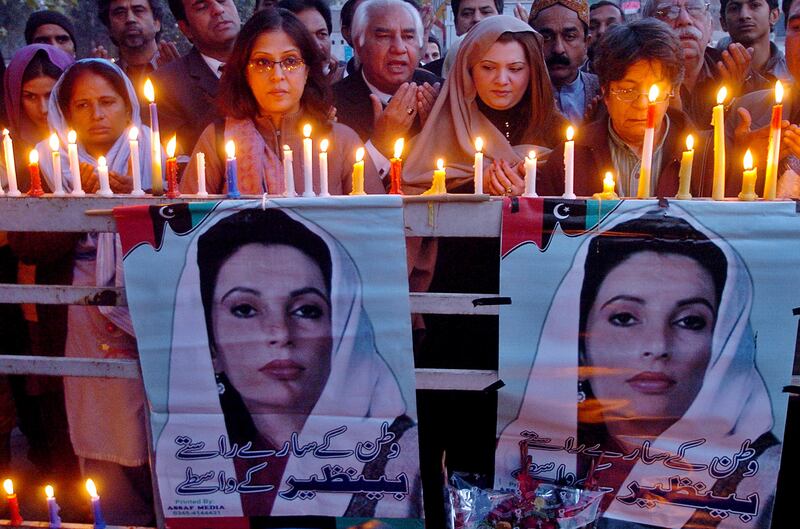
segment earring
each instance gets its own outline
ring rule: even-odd
[[[578,404],[583,403],[586,399],[586,394],[583,380],[579,380],[578,382],[577,389],[577,402]]]
[[[226,386],[223,378],[221,374],[219,373],[215,373],[215,377],[217,388],[217,389],[219,395],[223,395],[226,391]]]

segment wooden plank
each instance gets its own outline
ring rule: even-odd
[[[474,391],[482,391],[498,381],[498,371],[482,370],[444,369],[416,369],[416,385],[418,390],[451,390]]]
[[[509,298],[502,298],[497,295],[483,294],[430,293],[410,293],[411,313],[428,314],[471,315],[499,315],[499,305],[506,304],[501,302]]]
[[[0,355],[0,374],[8,374],[17,375],[28,374],[58,376],[95,377],[110,378],[137,379],[141,378],[138,360],[49,357],[19,355],[21,356]]]
[[[501,222],[502,200],[493,200],[488,201],[470,202],[412,202],[404,204],[404,217],[407,237],[471,237],[494,238],[499,237]]]
[[[126,306],[126,301],[124,288],[110,287],[101,288],[64,285],[22,285],[0,284],[0,303],[25,303],[48,304],[86,305],[99,306]]]

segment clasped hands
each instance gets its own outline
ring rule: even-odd
[[[87,193],[95,193],[100,189],[98,175],[95,165],[84,162],[80,162],[81,185],[83,190]],[[133,188],[131,175],[121,175],[113,171],[109,170],[109,182],[112,192],[116,194],[127,194],[131,193]]]
[[[426,82],[420,85],[408,83],[402,83],[385,108],[377,96],[373,94],[370,95],[375,119],[373,133],[370,139],[377,149],[383,153],[391,155],[394,141],[401,137],[407,137],[415,119],[419,114],[420,124],[424,125],[429,116],[440,90],[440,83],[430,84]]]

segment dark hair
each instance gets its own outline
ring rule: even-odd
[[[720,0],[720,18],[724,20],[725,18],[725,11],[730,0]],[[778,0],[765,0],[770,10],[779,9]]]
[[[679,40],[671,28],[662,21],[651,18],[647,18],[628,23],[616,25],[608,30],[596,45],[593,66],[603,89],[608,89],[610,82],[622,79],[630,66],[639,61],[658,61],[662,66],[666,76],[674,87],[681,83],[684,72],[683,52]]]
[[[789,20],[789,13],[793,4],[795,0],[782,0],[782,3],[781,8],[783,12],[785,19],[785,24],[788,28]]]
[[[302,12],[308,10],[316,10],[324,19],[328,32],[332,32],[332,18],[330,9],[326,2],[322,0],[280,0],[278,3],[278,7],[286,9],[297,15]]]
[[[289,217],[286,213],[274,208],[265,209],[254,208],[241,211],[222,219],[198,238],[197,249],[197,263],[199,270],[200,290],[204,311],[209,343],[213,351],[215,341],[213,331],[212,316],[213,296],[219,272],[228,259],[244,246],[249,244],[274,245],[286,245],[297,249],[314,261],[320,268],[327,290],[330,294],[332,277],[332,262],[330,252],[322,238],[302,223]]]
[[[106,28],[110,28],[110,5],[115,0],[98,0],[98,16],[100,20]],[[147,0],[153,16],[154,21],[163,22],[163,8],[161,7],[160,0]],[[155,36],[157,43],[160,37],[161,30],[159,30]],[[109,36],[116,46],[117,43],[114,40],[113,36]]]
[[[451,0],[451,9],[454,17],[457,17],[460,6],[462,0]],[[504,0],[494,0],[494,4],[498,13],[499,14],[503,14],[504,6]]]
[[[91,59],[76,62],[65,71],[62,77],[58,93],[58,104],[64,116],[70,120],[69,107],[77,82],[83,75],[88,73],[100,76],[108,82],[114,90],[124,101],[129,115],[132,113],[132,105],[128,93],[124,77],[118,73],[111,64],[103,60]]]
[[[617,2],[610,0],[599,0],[599,1],[589,6],[589,12],[591,15],[591,12],[598,8],[606,6],[611,6],[615,8],[619,11],[620,15],[620,20],[623,21],[625,20],[625,15],[620,6]]]
[[[432,34],[428,36],[427,42],[436,44],[439,49],[440,54],[442,50],[440,41]]]
[[[322,53],[302,22],[292,13],[284,8],[262,10],[254,14],[241,29],[221,79],[217,102],[223,116],[231,116],[238,119],[251,118],[259,114],[259,107],[247,80],[248,64],[255,40],[263,33],[273,31],[284,31],[297,46],[309,72],[300,103],[303,108],[323,131],[331,125],[327,116],[330,109],[329,86],[325,80],[322,68],[324,59]]]
[[[75,31],[71,20],[66,16],[60,12],[48,10],[42,10],[31,13],[28,18],[25,26],[24,33],[26,44],[32,44],[34,34],[39,27],[49,24],[57,25],[66,31],[70,37],[76,50],[78,46],[75,37]]]
[[[659,212],[652,212],[632,220],[621,223],[610,230],[595,236],[589,244],[584,269],[584,277],[580,297],[580,318],[579,351],[584,354],[586,327],[589,313],[603,282],[610,272],[637,253],[644,252],[654,252],[658,254],[675,254],[693,259],[711,275],[718,305],[720,301],[727,277],[727,259],[721,249],[705,235],[680,218],[667,216]],[[661,288],[655,284],[652,288]]]
[[[183,0],[168,0],[168,5],[171,12],[176,22],[182,21],[186,21],[186,14],[183,2]]]
[[[42,77],[48,77],[52,79],[57,80],[62,76],[63,70],[54,64],[44,50],[38,50],[28,64],[23,73],[22,82],[23,85],[31,80]]]

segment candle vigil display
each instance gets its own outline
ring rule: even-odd
[[[743,161],[743,170],[742,189],[738,196],[739,200],[746,201],[752,201],[757,199],[758,197],[755,191],[755,187],[757,175],[757,168],[753,167],[753,158],[750,149],[748,149],[745,154]]]
[[[22,196],[17,186],[17,179],[14,155],[13,147],[13,143],[11,139],[9,130],[5,129],[3,131],[3,147],[8,186],[8,196]]]
[[[477,137],[475,141],[475,151],[476,149],[474,160],[474,194],[484,194],[483,183],[483,159],[484,157],[482,151],[484,143],[482,137]]]
[[[208,197],[208,193],[206,187],[206,172],[205,153],[199,152],[196,155],[196,162],[198,183],[198,187],[197,196],[202,198]]]
[[[653,152],[655,129],[655,119],[656,101],[659,95],[659,90],[657,85],[652,85],[649,90],[648,99],[649,101],[647,111],[646,125],[643,143],[637,194],[637,198],[646,198],[651,195],[652,165]]]
[[[45,493],[47,500],[49,524],[50,528],[56,529],[61,527],[61,519],[59,515],[60,508],[54,496],[54,488],[50,485],[45,486]]]
[[[37,149],[31,149],[29,156],[29,163],[28,168],[31,179],[31,185],[27,196],[38,197],[43,196],[44,192],[42,186],[40,175],[39,160],[39,155]]]
[[[425,195],[447,194],[446,183],[446,172],[444,166],[444,159],[438,159],[436,163],[436,169],[434,170],[431,187],[422,194]]]
[[[725,140],[724,117],[724,103],[727,96],[727,90],[724,86],[718,91],[717,98],[717,105],[714,106],[712,112],[712,124],[714,131],[713,139],[714,151],[714,162],[712,188],[712,199],[717,200],[723,200],[725,197]]]
[[[133,126],[129,131],[129,142],[130,158],[131,174],[133,189],[131,194],[134,196],[140,196],[144,195],[141,185],[141,173],[138,136],[139,131],[137,127]]]
[[[64,192],[62,179],[63,177],[60,150],[60,142],[57,134],[53,133],[49,139],[49,146],[51,150],[51,157],[53,169],[54,190],[53,193],[54,196],[64,196]]]
[[[320,196],[325,197],[330,197],[328,181],[328,155],[327,151],[329,146],[329,139],[323,139],[320,143],[319,163],[320,183]]]
[[[145,98],[149,101],[151,136],[150,148],[151,152],[151,159],[152,195],[159,196],[163,194],[163,177],[161,161],[161,152],[160,133],[154,87],[150,79],[147,78],[144,85]]]
[[[311,125],[307,123],[303,127],[303,172],[304,182],[303,197],[314,197],[316,195],[313,189],[313,145],[310,137],[312,129]]]
[[[99,497],[96,486],[92,479],[87,479],[86,484],[86,489],[90,496],[95,529],[103,529],[107,526],[103,516]]]
[[[11,479],[6,479],[3,484],[7,497],[7,501],[9,512],[10,526],[18,526],[22,524],[23,520],[20,514],[18,500],[16,495],[14,492],[13,483]]]
[[[524,160],[525,176],[525,189],[523,195],[525,197],[537,197],[536,188],[537,160],[537,156],[535,151],[531,150]]]
[[[679,189],[676,198],[684,200],[692,198],[690,190],[692,175],[692,168],[694,156],[694,138],[690,133],[686,139],[686,151],[683,152],[679,172]]]
[[[178,167],[176,155],[176,135],[173,135],[171,139],[168,142],[166,149],[167,157],[166,163],[167,191],[166,196],[169,198],[176,198],[180,196],[177,179]]]
[[[228,191],[228,197],[234,199],[240,198],[241,195],[238,189],[238,183],[237,166],[235,152],[235,144],[233,140],[229,140],[225,145],[225,149],[227,157],[226,162],[226,179]]]
[[[765,178],[764,191],[764,198],[767,200],[775,200],[777,192],[777,176],[779,160],[781,137],[782,107],[782,101],[784,94],[783,84],[778,80],[775,86],[775,104],[773,107],[770,125],[768,154]]]
[[[97,193],[99,196],[108,197],[114,196],[110,186],[109,173],[109,169],[107,165],[107,159],[103,156],[98,157],[98,165],[97,169],[98,171],[99,189]]]
[[[293,161],[293,153],[288,145],[283,145],[283,159],[284,181],[285,187],[284,196],[289,197],[296,197],[297,195],[294,184]]]
[[[72,189],[71,196],[84,196],[85,193],[82,189],[77,143],[77,132],[71,129],[68,133],[68,157]]]
[[[352,175],[352,188],[350,195],[365,195],[364,186],[364,162],[365,150],[363,147],[359,147],[356,152],[356,160],[353,166]]]
[[[402,138],[395,141],[393,156],[390,161],[390,189],[389,194],[402,194],[402,158],[401,158],[404,147],[404,139]]]
[[[564,148],[565,185],[565,191],[562,197],[568,199],[575,199],[576,197],[574,190],[574,142],[573,140],[575,131],[573,127],[569,126],[566,132],[566,140]]]

